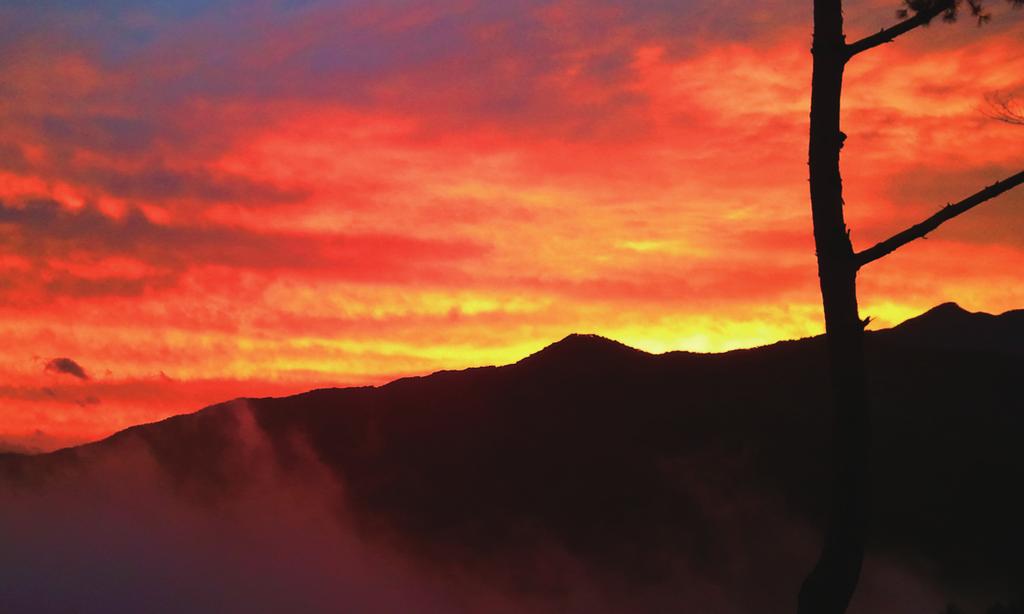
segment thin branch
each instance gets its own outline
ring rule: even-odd
[[[858,268],[883,257],[915,239],[924,237],[928,233],[934,230],[943,223],[1019,185],[1024,183],[1024,170],[992,185],[957,203],[947,205],[933,215],[921,222],[868,249],[857,253],[854,257]]]
[[[1024,125],[1024,103],[1017,99],[1013,95],[1001,92],[991,92],[985,96],[987,107],[982,111],[987,117],[1001,121],[1009,124],[1020,125]]]
[[[883,29],[876,33],[866,37],[846,46],[846,51],[848,59],[858,54],[883,44],[893,42],[895,38],[916,28],[930,23],[941,11],[937,10],[920,11],[891,27]]]

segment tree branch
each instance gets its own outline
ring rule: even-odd
[[[889,28],[883,29],[876,33],[866,37],[846,46],[847,60],[858,54],[883,44],[893,42],[895,38],[920,26],[928,25],[942,10],[930,10],[919,12]]]
[[[924,237],[928,233],[934,230],[943,223],[1019,185],[1024,183],[1024,170],[992,185],[957,203],[947,205],[933,215],[921,222],[868,249],[854,254],[855,262],[858,268],[883,257],[915,239]]]
[[[1023,103],[1010,94],[998,92],[991,92],[985,96],[987,108],[982,111],[989,118],[998,120],[1009,124],[1020,125],[1024,125],[1024,103]]]

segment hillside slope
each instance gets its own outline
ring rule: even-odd
[[[151,456],[177,495],[205,506],[230,498],[252,475],[242,443],[255,437],[267,443],[275,472],[300,480],[312,459],[341,486],[336,503],[361,536],[392,545],[418,560],[451,565],[540,597],[561,590],[538,573],[538,551],[556,552],[623,594],[645,594],[642,611],[672,610],[676,599],[696,599],[690,592],[678,593],[679,578],[727,596],[735,611],[760,611],[767,604],[785,608],[813,557],[828,490],[828,396],[822,339],[815,338],[714,355],[683,353],[652,355],[597,336],[572,335],[517,363],[399,380],[377,388],[327,389],[279,399],[245,399],[125,431],[99,443],[36,457],[4,456],[0,468],[10,482],[30,490],[81,472],[83,467],[141,449]],[[973,315],[949,303],[892,329],[868,335],[874,418],[874,510],[872,556],[915,575],[933,600],[1000,598],[1024,583],[1024,507],[1017,492],[1024,476],[1024,457],[1018,451],[1024,427],[1021,387],[1024,358],[1024,312]],[[868,612],[896,580],[869,575],[858,607]]]

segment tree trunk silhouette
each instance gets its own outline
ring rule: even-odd
[[[798,614],[844,614],[860,577],[866,543],[869,497],[870,412],[864,350],[864,325],[858,313],[856,282],[858,269],[937,229],[941,224],[1024,183],[1024,170],[955,203],[947,205],[926,219],[859,253],[854,251],[844,217],[840,155],[846,136],[840,129],[840,112],[844,68],[851,58],[885,44],[942,16],[945,21],[955,21],[965,3],[955,0],[933,0],[915,3],[905,2],[908,8],[899,12],[905,20],[848,45],[843,30],[842,0],[814,0],[813,68],[810,117],[809,162],[810,194],[818,270],[826,329],[826,343],[833,397],[833,467],[831,503],[821,555],[802,585],[798,600]],[[970,0],[965,4],[980,25],[990,19],[980,0]],[[1002,107],[1011,119],[1019,116],[1018,109],[1008,97]],[[1006,0],[1014,7],[1024,6],[1024,0]]]
[[[840,614],[846,610],[860,575],[866,540],[868,451],[870,435],[869,412],[863,343],[863,325],[858,313],[856,290],[857,262],[844,217],[840,157],[845,136],[840,129],[840,109],[843,74],[848,55],[843,29],[841,0],[814,0],[813,68],[810,123],[809,160],[810,190],[815,243],[826,330],[826,340],[833,395],[833,461],[834,467],[832,501],[822,552],[814,568],[802,585],[798,602],[798,614]]]

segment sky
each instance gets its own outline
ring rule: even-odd
[[[811,3],[776,0],[507,0],[255,0],[12,0],[0,9],[0,248],[0,449],[51,450],[238,396],[283,395],[315,387],[378,384],[403,376],[513,361],[573,332],[597,333],[649,351],[720,351],[822,332],[807,193],[806,144],[810,67]],[[870,245],[1024,166],[1024,130],[985,117],[984,95],[1024,88],[1024,13],[992,2],[992,23],[932,24],[853,60],[847,69],[843,114],[846,211],[856,248]],[[1024,189],[990,202],[861,272],[861,308],[884,328],[951,299],[972,310],[997,312],[1024,307]],[[853,40],[896,22],[897,1],[857,0],[846,3],[847,35]]]

